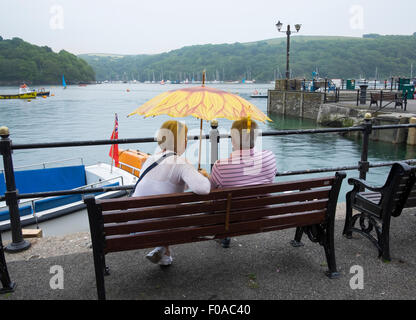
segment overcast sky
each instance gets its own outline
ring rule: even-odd
[[[286,24],[302,23],[301,35],[335,35],[360,37],[366,33],[395,34],[411,34],[416,32],[416,0],[408,0],[254,0],[116,0],[0,0],[0,35],[6,39],[18,37],[37,45],[46,45],[57,51],[64,49],[76,54],[85,53],[113,53],[126,54],[157,53],[164,52],[190,45],[213,43],[213,44],[255,41],[285,36],[277,32],[275,25],[279,19]]]

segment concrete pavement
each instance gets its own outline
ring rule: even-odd
[[[342,237],[343,220],[336,221],[336,254],[341,278],[334,280],[328,279],[324,274],[326,263],[323,248],[304,237],[305,247],[293,248],[288,243],[294,235],[294,229],[236,238],[232,240],[231,249],[223,249],[215,241],[173,246],[174,263],[169,269],[163,269],[148,262],[144,257],[148,249],[107,255],[107,263],[111,270],[111,275],[106,278],[106,287],[107,299],[116,299],[155,300],[159,299],[202,300],[240,299],[244,300],[309,299],[416,299],[416,253],[414,246],[416,239],[416,221],[415,210],[406,210],[400,217],[392,219],[391,235],[391,250],[393,259],[392,263],[383,263],[377,257],[377,250],[368,240],[356,235],[351,241]],[[0,296],[0,300],[39,299],[97,299],[92,252],[86,252],[40,259],[35,256],[23,261],[13,261],[8,263],[11,278],[18,284],[15,293]],[[350,281],[354,274],[350,273],[352,266],[362,266],[364,273],[364,289],[353,290],[350,286]],[[51,289],[50,283],[55,274],[51,266],[61,266],[64,273],[64,289]]]

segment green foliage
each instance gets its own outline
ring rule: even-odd
[[[375,34],[375,33],[373,34],[365,34],[364,33],[363,38],[378,38],[382,36],[379,34]]]
[[[83,60],[70,53],[63,50],[58,53],[54,53],[51,48],[45,46],[41,47],[30,44],[19,38],[14,38],[10,40],[3,40],[1,37],[0,46],[0,84],[18,84],[21,82],[26,82],[30,84],[57,84],[61,83],[63,73],[68,83],[88,82],[95,80],[95,74],[92,68]]]
[[[274,80],[275,76],[280,77],[284,76],[286,68],[286,39],[279,38],[256,42],[213,45],[211,44],[186,47],[166,53],[153,55],[120,56],[110,55],[81,55],[94,69],[98,80],[127,80],[154,81],[166,80],[179,81],[187,79],[201,80],[201,71],[206,70],[208,80],[231,80],[254,79],[258,82]],[[412,62],[416,66],[416,36],[380,36],[373,33],[363,38],[339,37],[325,37],[291,36],[291,69],[293,77],[311,78],[312,72],[318,69],[321,77],[336,78],[374,78],[377,69],[378,77],[384,79],[393,76],[409,76]]]

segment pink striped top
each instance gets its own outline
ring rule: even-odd
[[[234,151],[228,159],[217,161],[213,166],[210,180],[211,182],[212,188],[223,188],[273,183],[277,172],[276,161],[274,154],[270,151],[265,151],[259,152],[252,149],[250,150],[242,150]]]

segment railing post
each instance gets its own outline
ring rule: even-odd
[[[358,89],[357,92],[357,106],[359,106],[360,96],[360,89]]]
[[[382,108],[383,100],[383,90],[381,90],[380,97],[380,110]]]
[[[365,114],[365,120],[363,124],[363,128],[362,149],[361,160],[359,163],[360,179],[366,180],[366,176],[369,169],[368,154],[369,138],[372,132],[372,118],[370,113]]]
[[[209,133],[210,142],[211,150],[211,155],[210,159],[211,163],[211,169],[216,161],[218,160],[218,147],[220,139],[218,128],[218,122],[217,120],[213,120],[212,122],[211,120],[211,129]]]
[[[16,285],[15,283],[11,281],[8,271],[4,253],[2,240],[1,233],[0,234],[0,281],[2,285],[2,288],[0,288],[0,294],[11,293],[9,292],[14,292]]]
[[[20,218],[14,172],[12,158],[12,150],[11,146],[12,142],[9,138],[9,129],[6,127],[0,127],[0,134],[1,138],[0,143],[0,153],[3,158],[4,170],[6,185],[6,191],[5,193],[6,203],[9,209],[12,238],[12,242],[4,249],[8,252],[14,253],[26,250],[30,247],[31,243],[23,239]]]

